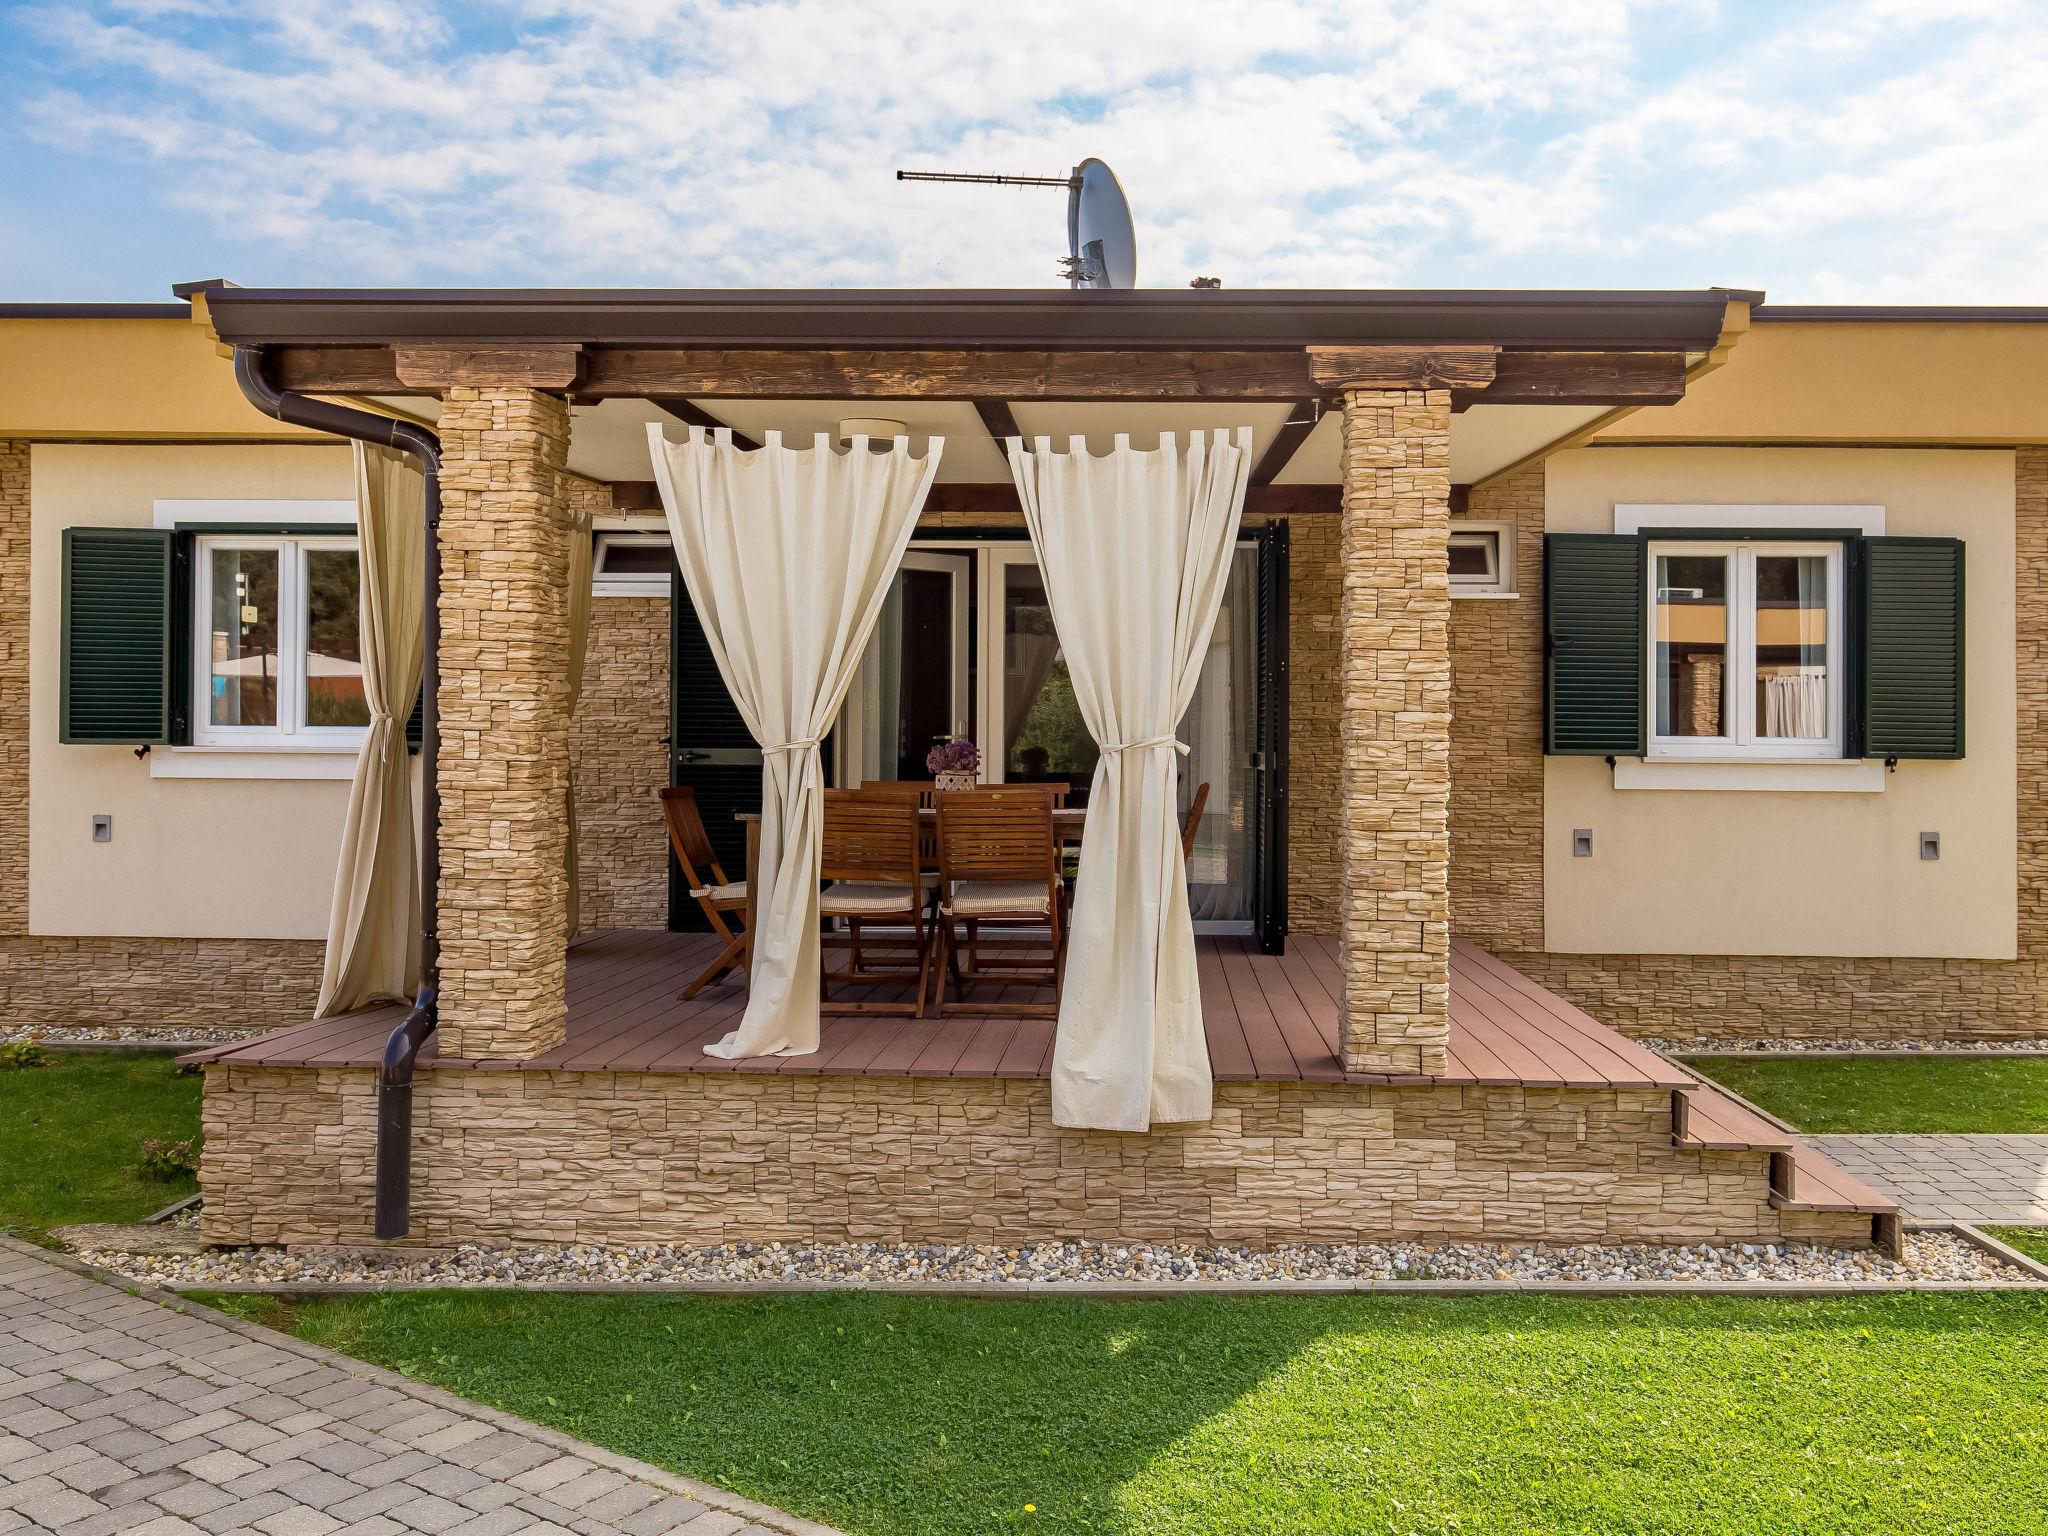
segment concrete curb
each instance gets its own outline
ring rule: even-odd
[[[2011,1265],[2048,1283],[2048,1265],[1993,1236],[1987,1231],[1969,1223],[1957,1223],[1947,1229]]]
[[[324,1348],[93,1266],[76,1258],[0,1234],[0,1245],[185,1314],[200,1317],[244,1337],[402,1393],[429,1404],[523,1435],[674,1495],[688,1498],[788,1536],[846,1536],[839,1529],[808,1521],[719,1488],[616,1453],[570,1435],[417,1380]]]

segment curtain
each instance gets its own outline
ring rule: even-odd
[[[679,565],[724,684],[763,752],[761,824],[753,892],[753,958],[746,1011],[738,1028],[705,1050],[725,1058],[810,1053],[819,1047],[819,876],[822,834],[822,768],[819,747],[859,666],[935,474],[943,441],[934,436],[923,459],[913,458],[904,437],[878,453],[859,435],[841,452],[821,433],[810,450],[788,449],[772,431],[759,451],[737,451],[723,428],[710,437],[694,426],[682,443],[666,441],[660,424],[649,424],[650,453]]]
[[[1192,697],[1224,597],[1252,459],[1249,428],[1191,436],[1184,455],[1166,433],[1155,452],[1135,452],[1120,434],[1109,456],[1093,457],[1079,437],[1060,455],[1042,437],[1028,453],[1019,439],[1009,439],[1008,454],[1080,711],[1102,751],[1091,784],[1054,1052],[1052,1092],[1055,1123],[1063,1126],[1127,1131],[1210,1118],[1212,1090],[1177,814],[1177,726]]]
[[[996,751],[1007,761],[1026,719],[1058,656],[1059,642],[1055,635],[1017,632],[1005,636],[1006,662],[1005,666],[1003,739]]]
[[[404,728],[420,692],[424,646],[424,477],[408,458],[392,449],[356,442],[354,447],[359,555],[359,644],[364,692],[370,718],[355,768],[337,870],[316,1018],[345,1013],[373,1002],[410,999],[419,984],[420,903],[411,770]]]
[[[593,547],[591,514],[586,509],[572,509],[570,533],[571,540],[567,581],[569,642],[566,709],[572,723],[585,671],[592,603]],[[572,751],[565,797],[565,855],[567,934],[570,939],[579,936],[581,923],[578,868],[578,832]]]

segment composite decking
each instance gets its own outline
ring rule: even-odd
[[[1455,940],[1451,960],[1451,1034],[1447,1072],[1436,1078],[1346,1072],[1339,1061],[1339,962],[1333,939],[1295,934],[1283,955],[1264,955],[1247,939],[1204,936],[1197,945],[1209,1055],[1218,1080],[1580,1087],[1686,1087],[1693,1076],[1625,1038],[1473,944]],[[726,1060],[705,1055],[702,1047],[734,1027],[744,1006],[745,990],[731,980],[680,1003],[674,994],[716,953],[709,935],[614,929],[582,939],[569,950],[567,1042],[528,1061],[462,1060],[439,1055],[431,1039],[420,1064],[437,1068],[1024,1078],[1047,1077],[1051,1067],[1053,1019],[971,1014],[924,1018],[826,1015],[819,1052],[804,1056]],[[380,1061],[386,1038],[407,1010],[394,1005],[299,1025],[193,1053],[186,1061],[291,1067],[371,1067]],[[983,993],[1004,1001],[1047,995],[1023,983]]]

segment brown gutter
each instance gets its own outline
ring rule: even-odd
[[[424,473],[425,577],[421,695],[422,852],[421,867],[421,986],[412,1011],[388,1038],[379,1072],[375,1218],[375,1234],[379,1239],[405,1237],[409,1229],[409,1209],[413,1071],[420,1049],[435,1030],[438,1016],[438,887],[440,875],[438,772],[439,596],[441,569],[438,534],[441,506],[439,437],[423,425],[280,389],[271,382],[261,348],[235,346],[234,369],[237,383],[253,405],[278,420],[332,435],[384,445],[417,457]]]
[[[1069,290],[307,290],[222,287],[207,292],[209,319],[223,342],[302,346],[441,343],[709,348],[896,348],[1293,349],[1309,345],[1476,343],[1525,348],[1704,351],[1716,344],[1728,295],[1724,290],[1683,291]]]

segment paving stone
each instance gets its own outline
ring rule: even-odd
[[[256,1529],[268,1536],[329,1536],[343,1525],[342,1521],[316,1508],[300,1507],[279,1512],[255,1522]]]
[[[40,1525],[53,1528],[106,1511],[107,1506],[98,1500],[58,1483],[49,1490],[13,1502],[16,1513]]]
[[[239,1452],[229,1449],[218,1449],[199,1456],[184,1464],[184,1469],[194,1476],[216,1484],[227,1484],[250,1473],[262,1471],[264,1465]]]
[[[474,1513],[453,1501],[429,1494],[424,1494],[393,1507],[388,1512],[391,1517],[414,1529],[434,1536],[470,1519]]]
[[[694,1500],[672,1497],[665,1497],[619,1522],[619,1530],[626,1536],[667,1536],[676,1529],[706,1512],[706,1506]]]

